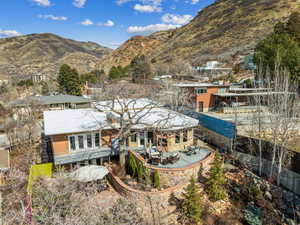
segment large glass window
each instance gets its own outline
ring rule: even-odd
[[[69,136],[69,142],[70,150],[74,151],[79,150],[89,149],[98,148],[100,147],[100,133],[90,133],[86,134],[83,134],[71,136]]]
[[[180,134],[178,133],[176,133],[175,138],[175,142],[176,144],[180,143]]]
[[[184,130],[183,133],[183,142],[187,142],[188,140],[188,130]]]
[[[200,94],[207,93],[207,89],[205,88],[196,88],[195,90],[195,94]]]
[[[92,134],[87,134],[86,138],[87,136],[87,146],[88,148],[92,148],[93,147],[92,138]]]
[[[83,149],[84,147],[84,136],[83,135],[79,135],[78,138],[78,145],[79,149]]]
[[[69,138],[70,146],[71,150],[76,150],[76,147],[75,136],[70,136]]]
[[[95,147],[99,147],[100,145],[100,138],[99,133],[95,133]]]
[[[131,138],[131,142],[137,142],[137,134],[136,133],[132,133]]]

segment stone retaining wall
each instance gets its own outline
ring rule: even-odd
[[[133,151],[129,151],[129,153],[133,155],[136,159],[142,163],[144,167],[148,168],[149,170],[153,172],[154,170],[158,171],[160,177],[160,181],[161,187],[171,187],[175,186],[179,184],[188,183],[190,179],[191,175],[192,176],[198,177],[200,172],[205,172],[209,169],[209,165],[214,157],[214,153],[210,153],[207,157],[202,160],[188,166],[181,168],[161,168],[153,166],[147,163],[144,158],[137,153]]]
[[[138,197],[143,196],[143,198],[146,196],[151,196],[155,195],[156,196],[169,194],[181,189],[188,184],[191,176],[198,177],[200,169],[205,173],[209,168],[211,163],[214,158],[215,154],[213,152],[208,155],[205,159],[183,168],[161,168],[155,167],[146,163],[144,159],[140,155],[132,151],[128,151],[147,168],[153,171],[155,170],[159,172],[161,187],[169,187],[161,190],[150,191],[145,191],[137,190],[124,183],[120,178],[114,175],[112,171],[109,173],[108,177],[111,183],[118,192],[124,195],[129,196]]]

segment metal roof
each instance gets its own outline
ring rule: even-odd
[[[88,132],[104,129],[117,129],[121,126],[117,123],[119,115],[117,113],[109,112],[101,112],[91,109],[72,109],[68,110],[48,111],[44,112],[44,131],[46,135],[68,134]],[[163,130],[176,130],[198,126],[199,121],[180,113],[163,108],[151,108],[149,109],[143,109],[138,111],[134,110],[128,112],[124,114],[125,120],[130,116],[130,120],[133,124],[131,128],[136,129],[155,128]],[[110,123],[107,116],[114,115],[116,120],[114,123]]]
[[[31,96],[21,99],[16,100],[10,103],[11,105],[20,106],[24,106],[29,104],[46,105],[54,104],[73,103],[89,103],[92,101],[89,99],[81,96],[65,95],[54,95],[52,96]]]
[[[174,85],[177,87],[229,87],[229,85],[225,85],[210,83],[179,83]]]
[[[223,97],[230,97],[247,96],[262,96],[278,94],[283,94],[286,92],[258,92],[242,93],[236,93],[227,92],[223,93],[215,93],[212,95],[216,96]],[[291,93],[289,94],[293,94],[295,93]]]
[[[71,110],[44,111],[44,129],[45,135],[53,135],[60,134],[77,133],[86,132],[99,130],[107,125],[106,114],[92,109],[69,109]]]

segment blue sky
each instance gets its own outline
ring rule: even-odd
[[[184,25],[196,15],[198,11],[211,4],[216,0],[2,0],[0,18],[0,37],[7,37],[33,33],[37,33],[50,32],[64,37],[82,41],[93,41],[112,48],[116,47],[134,35],[146,35],[155,31],[178,27]]]

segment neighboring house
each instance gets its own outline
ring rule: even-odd
[[[85,83],[83,87],[83,94],[89,96],[98,96],[103,92],[103,88],[104,84],[100,83],[98,83],[94,84],[89,82],[85,82]]]
[[[223,93],[228,92],[229,88],[229,85],[216,84],[212,83],[179,83],[175,85],[175,86],[179,88],[183,88],[188,90],[190,94],[190,98],[191,98],[193,103],[192,106],[196,112],[207,112],[212,109],[216,106],[214,94],[219,93]]]
[[[83,108],[87,108],[91,107],[91,100],[87,98],[81,96],[63,95],[51,95],[49,96],[31,96],[16,100],[9,103],[13,107],[20,108],[35,107],[42,110],[42,111],[49,110],[53,110],[72,109]]]
[[[99,109],[80,109],[72,110],[50,111],[44,112],[44,133],[49,141],[48,145],[51,149],[55,165],[71,165],[102,164],[103,161],[108,160],[112,157],[119,155],[119,148],[117,138],[121,125],[120,111],[121,105],[116,104],[116,108],[109,110],[111,102],[108,101],[104,102],[100,102],[95,106]],[[154,145],[160,151],[174,151],[183,150],[194,144],[193,133],[193,128],[198,126],[198,120],[189,117],[179,113],[157,106],[150,106],[142,101],[135,101],[136,105],[132,103],[132,106],[127,107],[122,122],[123,125],[129,121],[134,124],[130,126],[128,138],[126,141],[126,148],[134,150],[149,148]],[[100,107],[106,105],[108,107]]]
[[[9,171],[10,167],[10,155],[9,151],[5,150],[0,150],[0,186],[5,184],[5,173]]]

